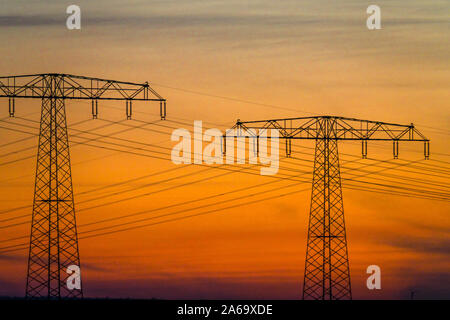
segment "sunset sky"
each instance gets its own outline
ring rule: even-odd
[[[423,160],[423,144],[411,142],[400,143],[400,159],[392,160],[392,143],[369,143],[369,159],[362,160],[360,143],[344,142],[339,145],[353,297],[357,299],[408,299],[412,290],[417,298],[450,298],[450,196],[449,191],[450,79],[450,4],[447,0],[398,1],[253,0],[75,1],[35,1],[17,0],[0,2],[0,76],[56,72],[142,83],[146,81],[167,100],[167,121],[159,121],[159,104],[136,103],[132,120],[125,121],[125,102],[99,102],[99,119],[76,123],[91,118],[90,103],[73,101],[66,104],[71,146],[71,159],[84,295],[88,297],[111,297],[201,299],[210,298],[301,299],[310,197],[314,143],[296,140],[292,159],[285,159],[281,148],[280,172],[274,178],[191,165],[177,166],[170,161],[151,158],[156,155],[170,160],[171,132],[178,127],[192,131],[193,120],[203,120],[205,128],[229,129],[237,120],[252,120],[319,115],[333,115],[414,125],[431,141],[431,160]],[[40,101],[16,100],[17,118],[8,119],[8,99],[2,98],[0,108],[0,296],[24,296],[27,265],[27,250],[2,251],[5,247],[28,242],[32,208],[3,213],[13,208],[32,205],[38,136],[11,145],[3,144],[31,137],[17,129],[38,134]],[[110,121],[123,121],[92,132],[140,142],[132,144],[103,139],[94,142],[101,146],[101,140],[122,144],[121,151],[143,148],[143,156],[75,144],[94,137],[76,130],[93,130]],[[198,216],[90,238],[88,231],[129,221],[131,227],[206,212]],[[409,188],[407,192],[427,196],[433,192],[438,200],[375,192],[373,182]],[[77,3],[81,9],[81,30],[66,29],[66,6]],[[366,287],[368,265],[381,266],[382,289],[370,291]],[[366,8],[371,4],[380,5],[382,30],[368,30]],[[101,220],[151,210],[138,216],[88,225]],[[217,197],[175,207],[157,209],[210,196]],[[142,122],[156,122],[121,134],[126,125],[142,126]],[[300,175],[298,184],[282,178]],[[174,214],[141,222],[134,221],[166,214]],[[231,169],[240,170],[250,165],[237,165]],[[350,182],[344,179],[355,179],[371,183]],[[103,188],[124,181],[128,183]]]

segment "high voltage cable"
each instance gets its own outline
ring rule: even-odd
[[[134,199],[138,197],[147,195],[148,194],[143,194],[145,195],[142,195],[131,197],[124,199],[114,201],[113,203],[121,202],[124,201]],[[99,205],[95,207],[102,206],[107,205],[107,204],[112,204],[110,203]],[[409,188],[406,190],[414,191],[414,189]],[[206,178],[206,179],[210,179],[215,177],[208,177],[210,178]],[[205,179],[201,179],[202,181]],[[434,195],[437,193],[433,193]],[[187,184],[182,184],[185,185]],[[385,186],[387,185],[382,185]],[[151,192],[154,193],[156,192]],[[188,184],[190,184],[189,182]],[[82,208],[81,210],[83,210]],[[80,211],[79,209],[78,211]],[[165,189],[164,190],[165,192]]]
[[[138,144],[143,144],[140,142],[136,142],[126,139],[124,139],[130,142],[132,142]],[[412,178],[403,178],[411,181]],[[93,133],[88,132],[84,132],[84,133],[93,134]],[[98,136],[105,137],[107,136],[101,135]],[[158,147],[163,148],[165,147],[155,146]],[[106,143],[102,141],[101,141],[101,143]],[[123,146],[126,147],[131,148],[128,146]],[[87,139],[85,138],[83,137],[83,139]],[[119,139],[121,138],[117,138],[115,139]],[[168,149],[170,148],[166,148],[164,149]],[[302,160],[304,159],[300,159],[298,160]],[[155,145],[150,145],[153,146]],[[155,151],[150,151],[153,152]]]
[[[103,223],[105,221],[110,221],[117,220],[131,216],[157,211],[176,206],[178,206],[193,202],[198,202],[204,199],[199,199],[197,200],[192,200],[177,204],[159,208],[148,210],[125,216],[121,216],[113,218],[105,219],[104,221],[100,221],[84,224],[81,226],[91,225],[99,223]],[[390,191],[386,192],[382,189],[370,190],[352,187],[347,185],[346,188],[360,191],[380,193],[392,195],[409,196],[404,194]],[[23,239],[24,238],[28,238],[28,236],[22,236],[20,237],[12,238],[0,241],[1,242],[7,242],[15,240]],[[19,244],[0,248],[0,250],[8,248],[27,244]],[[179,214],[180,212],[166,214],[163,216]],[[149,220],[161,217],[159,216],[157,217],[151,217],[146,220]],[[114,228],[119,225],[114,225],[107,228]],[[230,199],[225,202],[233,201],[236,199]],[[181,212],[189,211],[190,209],[185,210],[181,210]],[[261,199],[257,201],[263,201],[268,199]],[[244,203],[240,205],[246,205],[249,203]],[[136,223],[139,221],[129,222],[132,223]],[[273,190],[279,190],[279,188]],[[244,196],[245,199],[248,196]],[[212,206],[210,204],[206,206]],[[82,235],[85,232],[81,232]],[[8,252],[6,251],[0,251],[3,252]],[[234,192],[232,191],[227,193]],[[308,179],[308,183],[310,182]]]
[[[30,155],[32,156],[28,156],[1,163],[0,162],[0,166],[8,165],[14,163],[29,159],[34,158],[37,156],[35,155]],[[39,136],[39,134],[33,133],[15,129],[8,128],[2,127],[0,125],[0,129],[1,128],[13,131],[30,134],[30,135]],[[75,142],[75,143],[72,144],[72,146],[75,146],[79,144]],[[126,120],[121,120],[124,121]]]
[[[314,150],[316,148],[312,147],[298,146],[294,144],[292,147],[292,150],[298,152],[300,151],[296,150],[296,147],[310,149],[310,150]],[[167,119],[166,121],[169,122],[171,122],[183,125],[191,125],[188,123]],[[353,157],[359,157],[357,156],[352,154],[340,153],[340,155],[350,156]],[[442,167],[434,165],[428,165],[431,166],[436,167],[444,169],[448,171],[449,169],[450,168],[444,167]],[[141,122],[142,122],[142,120],[136,120],[134,121]],[[162,126],[164,126],[165,125],[159,124],[157,125]],[[170,128],[175,129],[174,127],[170,127]],[[427,165],[426,163],[423,164]],[[437,159],[436,161],[438,161]],[[445,163],[447,163],[446,161]]]
[[[71,129],[85,134],[97,135],[95,136],[106,138],[129,142],[131,143],[144,145],[152,147],[161,148],[167,150],[171,150],[171,148],[159,146],[157,145],[140,142],[122,138],[112,137],[114,135],[118,133],[122,133],[130,130],[126,129],[120,132],[113,133],[108,135],[104,135],[86,131],[75,129]],[[133,147],[128,145],[120,145],[106,141],[100,141],[101,143],[110,144],[127,148],[138,150],[142,150],[146,151],[159,153],[165,155],[168,153],[163,153],[151,150],[140,148]],[[158,125],[155,123],[141,122],[145,125],[138,127],[134,126],[130,126],[131,130],[136,128],[140,129],[144,126],[150,124]],[[74,137],[84,139],[88,139],[84,137],[80,137],[80,134],[76,135],[73,135],[72,138]],[[106,120],[104,120],[115,124],[119,124],[118,122],[114,122]],[[169,134],[166,132],[159,132],[165,134]],[[246,149],[244,148],[237,148],[240,149]],[[33,121],[32,119],[28,121]],[[98,138],[94,140],[99,140]],[[264,159],[269,159],[268,157]],[[26,120],[28,119],[23,119]],[[196,154],[198,153],[193,153]]]
[[[316,115],[316,113],[309,112],[291,108],[288,108],[276,105],[267,104],[245,100],[217,95],[202,92],[186,89],[180,88],[159,84],[152,83],[152,85],[162,87],[192,94],[198,95],[231,101],[234,101],[242,103],[270,107],[270,108],[283,109],[291,111],[299,112],[307,114],[312,114]],[[450,130],[429,126],[424,125],[420,123],[420,126],[436,130],[444,132],[442,133],[450,134]],[[107,105],[102,105],[103,107],[121,110],[121,108],[111,106]],[[151,113],[140,111],[136,111],[136,113],[149,114]],[[85,101],[72,101],[75,103],[88,103]],[[442,154],[446,156],[450,156],[450,154]],[[178,117],[171,116],[171,118],[176,118]],[[189,120],[187,119],[178,118],[184,120]]]
[[[376,172],[367,172],[366,174],[362,174],[356,177],[362,177],[379,173],[379,172],[389,170],[395,168],[385,168]],[[359,168],[352,168],[342,173],[348,173],[348,171],[352,171],[359,170]],[[82,211],[87,209],[91,209],[91,207],[87,207],[89,208],[83,208],[77,211]],[[2,220],[2,222],[5,221],[12,220],[15,218],[12,218],[8,219]],[[353,178],[349,180],[351,180],[357,182],[362,182],[360,181],[355,180],[355,178]],[[120,202],[127,199],[122,199],[120,200],[116,200]],[[415,191],[417,190],[411,189],[409,188],[410,191]],[[21,217],[26,217],[29,215],[25,215],[23,216],[18,216]],[[80,201],[82,202],[77,202],[79,203],[83,203],[87,201]],[[348,180],[350,179],[344,178],[342,179],[344,180]],[[156,182],[151,184],[157,184],[160,182]],[[131,190],[125,190],[125,192],[129,192]],[[124,192],[119,192],[116,194],[120,194]],[[206,179],[214,178],[215,177],[210,177]],[[105,205],[109,204],[108,203],[106,204],[102,204],[101,206]],[[363,165],[365,166],[359,167],[361,168],[366,166],[368,165]],[[161,191],[167,191],[167,189],[165,189]],[[370,182],[363,182],[366,183],[372,183]],[[170,187],[173,188],[178,187],[176,186],[174,187]],[[401,164],[399,165],[403,165],[405,164]],[[139,197],[141,196],[137,196],[135,197]],[[150,193],[153,194],[154,192]],[[155,191],[158,192],[160,191]],[[93,199],[88,199],[91,200]]]
[[[165,121],[183,125],[187,126],[191,126],[193,124],[186,122],[173,120],[171,119],[166,119]],[[387,147],[383,145],[379,145],[376,143],[372,143],[375,147],[380,147],[385,148]],[[356,156],[353,154],[352,154],[341,153],[341,154],[354,157]],[[305,148],[314,149],[314,147],[307,147],[301,146],[299,147]],[[185,121],[189,121],[191,120],[180,118],[177,119],[180,119]],[[223,126],[216,123],[209,123],[216,125]],[[357,143],[355,142],[349,142],[355,144]],[[137,121],[143,121],[141,120],[134,120]],[[409,151],[414,151],[415,153],[415,150],[411,150]],[[173,118],[177,118],[177,117],[171,117]],[[448,163],[450,162],[445,162]],[[294,149],[294,146],[293,147]]]
[[[431,159],[428,160],[432,161],[442,163],[450,165],[450,162],[439,160],[431,158]]]
[[[218,175],[210,177],[203,178],[199,180],[197,180],[193,182],[184,183],[180,185],[169,187],[165,189],[158,191],[152,193],[156,193],[173,189],[187,185],[189,185],[195,183],[202,182],[222,176],[229,174],[238,172],[245,173],[244,170],[248,170],[250,168],[242,168],[239,170],[228,170],[227,168],[228,173]],[[143,194],[145,195],[140,195],[124,199],[114,201],[105,203],[100,205],[96,205],[92,207],[77,209],[78,212],[99,207],[124,201],[129,200],[143,196],[145,196],[148,194]],[[209,167],[204,170],[201,171],[203,172],[212,169],[217,169],[217,167]],[[3,212],[2,213],[12,212],[11,211],[13,210],[8,210]],[[187,174],[189,175],[198,174],[198,172],[193,172],[195,173]],[[87,202],[85,201],[80,201],[82,202],[77,202],[79,203],[77,204]],[[161,182],[154,182],[156,183],[151,183],[153,184],[157,184]],[[0,229],[4,228],[9,226],[3,226],[5,227],[0,227]],[[5,221],[11,220],[13,219],[5,219]],[[13,226],[19,225],[24,223],[19,223],[21,224],[16,224]],[[19,208],[23,210],[23,207]],[[26,215],[22,216],[20,217],[26,217],[24,216]],[[26,207],[29,208],[29,206]],[[178,167],[181,168],[183,167]],[[12,226],[14,225],[9,225]]]
[[[364,181],[360,181],[353,179],[344,179],[346,178],[342,179],[348,181],[361,182],[366,183],[368,183]],[[362,176],[366,176],[374,173],[370,172],[370,173],[359,175]],[[416,191],[409,188],[406,188],[406,190],[414,191]],[[381,186],[385,186],[387,185],[377,184],[376,185]],[[420,196],[420,194],[413,194],[416,196]],[[380,189],[380,191],[383,191],[387,189],[385,189]],[[395,192],[398,194],[405,194],[403,193]],[[308,180],[306,182],[310,183],[310,180]],[[297,185],[296,183],[291,186]],[[380,171],[383,171],[387,169],[384,169]],[[301,181],[301,182],[305,182],[305,181]],[[354,189],[356,188],[352,188],[350,189]],[[359,190],[358,188],[355,189]],[[233,201],[233,198],[232,200],[229,201]],[[440,198],[435,198],[438,199]],[[357,170],[356,168],[355,170]],[[350,186],[352,186],[351,184]],[[271,191],[273,191],[272,189]]]
[[[148,176],[144,176],[142,177],[136,178],[123,182],[121,182],[117,184],[109,185],[105,187],[101,187],[96,189],[87,191],[87,192],[80,193],[77,195],[89,192],[97,191],[105,188],[109,188],[115,185],[121,185],[127,182],[130,182],[147,177]],[[5,219],[0,221],[0,222],[9,221],[7,220],[12,220],[15,218],[11,218],[9,219]],[[7,212],[13,211],[15,209],[11,209],[6,211]],[[20,207],[16,209],[21,209],[26,208],[24,207]],[[5,213],[5,211],[1,212],[0,213]],[[165,173],[167,171],[165,171],[161,173]],[[131,190],[125,190],[127,192]],[[30,206],[25,207],[28,208],[30,207]],[[23,216],[18,216],[21,217],[25,217]],[[76,202],[79,203],[81,202]],[[27,216],[29,215],[24,215]],[[152,175],[154,175],[153,173]],[[83,200],[82,202],[84,202]]]
[[[103,159],[114,156],[118,153],[116,152],[114,152],[107,155],[102,156],[88,159],[72,163],[72,167],[75,166],[86,163],[91,162],[98,160]],[[4,182],[16,180],[27,177],[31,177],[34,175],[27,174],[26,175],[11,177],[6,179],[0,180],[0,183],[4,183]],[[1,211],[0,213],[1,215]]]
[[[75,194],[75,196],[79,196],[80,195],[99,191],[103,189],[106,189],[132,182],[134,182],[142,179],[159,175],[175,171],[183,168],[181,167],[175,167],[177,168],[173,168],[157,172],[140,177],[131,179],[117,183],[93,189],[78,193]],[[8,213],[13,211],[17,211],[21,209],[29,209],[33,207],[29,205],[27,206],[14,208],[3,211],[0,212],[0,214]],[[17,216],[17,217],[0,220],[0,222],[3,222],[12,220],[23,217],[27,217],[29,215],[24,215],[20,216]],[[86,201],[80,201],[82,202],[77,202],[77,205],[81,203],[84,203]]]
[[[153,150],[152,152],[154,152]],[[147,123],[146,122],[146,124],[147,124]],[[84,137],[83,136],[83,138],[84,138]]]
[[[159,147],[161,148],[170,150],[170,148],[164,147]],[[158,125],[160,124],[155,124]],[[407,178],[410,179],[412,178]]]
[[[148,150],[140,148],[139,150],[144,150],[150,152],[155,152],[157,151],[149,150]],[[133,148],[127,145],[120,145],[120,146],[128,148]],[[110,136],[99,135],[102,137],[109,138],[113,138]],[[136,142],[129,140],[127,141],[139,144],[141,142]],[[166,148],[158,146],[155,146],[162,148],[171,150],[169,149],[171,148]],[[101,143],[108,143],[110,142],[101,141]],[[89,132],[85,132],[83,133],[94,134],[90,132]],[[85,139],[87,139],[83,137],[81,137],[79,138]],[[134,149],[138,149],[136,148],[134,146]],[[166,153],[162,153],[165,155],[166,155]],[[136,128],[134,125],[133,128]],[[78,144],[79,144],[79,142],[75,143]],[[148,124],[147,122],[146,125]],[[117,145],[116,143],[115,145]],[[291,168],[290,170],[292,170]]]
[[[153,129],[146,128],[145,130],[149,131],[156,132],[163,134],[168,134],[170,133],[158,131]],[[130,127],[134,127],[136,126],[125,125],[127,124],[122,124],[123,121],[115,122],[107,120],[102,120],[105,121],[106,121],[124,125]],[[160,126],[176,129],[176,128],[163,125],[156,123],[154,123],[155,125]],[[134,121],[145,123],[143,124],[148,124],[148,122],[141,121],[137,120]],[[153,145],[152,146],[161,148],[163,147]],[[425,168],[419,167],[419,169],[426,170]],[[307,147],[299,146],[306,149]],[[132,142],[135,143],[141,143],[139,142]],[[129,149],[129,145],[124,147],[128,147]],[[315,148],[307,148],[309,149],[313,149]],[[356,157],[353,155],[348,155],[351,156]],[[32,121],[34,120],[30,120],[28,121]],[[150,145],[152,144],[148,144],[146,145]],[[342,155],[346,155],[348,154],[344,154]],[[375,160],[377,159],[372,159]],[[25,120],[27,120],[26,118]],[[37,122],[36,120],[35,122]],[[75,128],[74,130],[76,130]],[[131,141],[130,139],[129,141]],[[435,171],[434,169],[433,171]]]
[[[254,187],[259,186],[264,186],[268,184],[270,184],[274,182],[280,182],[278,181],[273,181],[271,182],[262,184],[254,186]],[[196,200],[196,201],[205,200],[203,199],[198,199],[200,200]],[[233,191],[229,193],[237,192],[238,191]],[[244,188],[242,190],[246,189],[248,188]],[[306,173],[301,174],[303,175]],[[220,195],[222,195],[221,193]],[[210,198],[209,196],[208,198]],[[179,203],[178,205],[180,205]],[[308,181],[309,183],[309,180]]]
[[[150,210],[146,210],[136,213],[118,217],[105,219],[105,220],[88,223],[79,225],[81,227],[112,221],[139,215],[146,213],[163,210],[170,208],[184,205],[197,202],[208,200],[219,197],[222,197],[226,195],[238,192],[247,191],[247,190],[259,187],[263,187],[269,184],[280,182],[282,180],[274,181],[276,180],[266,183],[253,185],[249,187],[244,187],[239,189],[235,189],[230,191],[224,192],[218,194],[200,198],[195,200],[190,200],[179,203],[166,206]],[[191,211],[197,208],[189,208],[182,211]],[[298,183],[289,185],[289,187],[298,185]],[[310,181],[305,179],[303,183],[310,182]],[[236,199],[229,199],[228,201],[233,201]],[[9,240],[2,240],[1,242],[5,242]],[[272,189],[268,191],[278,190],[276,189]],[[206,206],[211,206],[211,204],[207,204]],[[297,176],[305,175],[304,173]],[[219,203],[215,203],[212,205],[216,205]]]
[[[247,190],[256,187],[264,186],[270,184],[279,182],[281,181],[273,181],[263,184],[254,185],[249,187],[243,188],[236,190],[231,191],[226,193],[227,194],[238,192],[243,190]],[[110,218],[112,219],[108,219],[101,221],[101,222],[114,220],[118,219],[116,218]],[[212,197],[210,196],[205,198],[199,199],[202,200],[209,199]],[[288,186],[294,186],[299,184],[295,183]],[[129,215],[125,215],[127,216],[123,216],[124,218],[129,217],[131,216]],[[278,189],[272,189],[268,191],[273,191]],[[222,193],[218,195],[220,196],[225,195]],[[307,183],[311,182],[309,181],[311,180],[306,180]],[[234,201],[236,199],[233,199],[230,201]],[[193,200],[189,201],[187,202],[193,202],[191,201]],[[94,223],[90,223],[90,224],[94,224],[95,222]],[[302,174],[299,176],[303,175],[305,174]],[[367,175],[369,174],[366,174],[363,176]],[[213,204],[216,205],[217,203]]]
[[[243,205],[247,205],[259,202],[264,201],[275,199],[289,195],[309,190],[311,189],[309,188],[306,189],[290,192],[284,194],[272,196],[267,198],[251,201],[244,204],[238,204],[230,206],[223,208],[214,209],[204,212],[194,214],[161,221],[153,223],[124,228],[124,229],[115,230],[91,235],[85,237],[81,237],[78,239],[83,239],[96,237],[122,232],[133,230],[160,224],[178,221],[211,213],[221,211],[232,208],[238,207]],[[0,248],[0,253],[2,253],[27,249],[27,246],[15,249],[5,250],[4,249],[26,245],[28,244],[19,244]],[[80,234],[84,234],[86,232],[80,232]],[[121,226],[117,225],[113,227]],[[363,190],[366,191],[371,191],[367,190]]]
[[[150,131],[154,131],[155,130],[151,128],[148,128],[144,130]],[[313,162],[312,160],[298,159],[299,160],[304,161]],[[159,123],[154,125],[159,126],[163,126],[167,127],[169,126],[162,125]],[[380,160],[375,159],[371,159],[371,160],[378,161]],[[135,120],[134,121],[142,122],[143,121]],[[422,168],[419,169],[427,170],[428,169]],[[169,128],[175,129],[177,128],[170,127]],[[127,126],[127,124],[120,124],[123,125]],[[299,152],[297,153],[301,153],[303,152]],[[157,132],[161,133],[160,131]],[[410,173],[410,171],[407,172]],[[104,120],[107,121],[109,120]],[[313,149],[315,148],[310,148]],[[312,154],[307,154],[310,155]],[[166,134],[168,134],[167,132]],[[164,148],[163,146],[162,148]]]
[[[248,104],[256,105],[264,107],[273,108],[278,109],[276,110],[282,109],[297,112],[308,114],[316,114],[314,113],[297,109],[289,108],[281,106],[262,103],[245,100],[241,99],[216,95],[185,89],[173,87],[165,85],[160,84],[156,84],[152,82],[151,84],[155,86],[162,87],[179,91],[192,94],[205,96],[220,99]]]
[[[242,99],[234,98],[223,96],[206,93],[192,90],[174,87],[166,85],[152,83],[152,85],[179,91],[197,95],[232,101],[248,104],[264,106],[279,109],[283,109],[291,111],[299,112],[307,114],[312,114],[316,115],[316,113],[309,112],[307,111],[289,108],[283,107],[281,106],[262,103],[250,101]],[[421,126],[435,130],[442,131],[442,134],[450,135],[450,130],[448,130],[431,126],[427,126],[421,124]]]
[[[177,214],[192,210],[190,209],[186,209],[173,213],[166,214],[159,216],[155,217],[151,217],[144,219],[139,220],[141,221],[135,221],[124,223],[119,224],[111,226],[103,227],[99,229],[91,230],[79,233],[82,234],[91,232],[101,230],[109,229],[144,221],[157,219],[163,217]],[[223,210],[230,208],[231,207],[225,207],[227,208],[216,209],[208,211],[208,213]],[[135,227],[127,228],[120,231],[125,231],[142,227],[144,226],[136,226]],[[199,215],[198,213],[194,215],[190,215],[186,217],[180,217],[175,220],[182,219]],[[0,248],[0,250],[21,245],[26,245],[24,244],[16,245],[5,247]],[[231,206],[234,207],[249,204],[253,202],[245,202],[247,203]],[[256,200],[259,201],[263,201],[268,199],[272,199],[274,197],[268,197],[270,198]],[[244,195],[246,196],[239,197],[239,199],[244,198],[248,198],[249,195]],[[237,199],[232,199],[227,201],[225,202],[239,200]],[[274,190],[267,190],[262,193],[266,193]],[[257,193],[249,196],[260,195],[261,193]],[[289,185],[289,187],[296,186],[297,184],[293,185]],[[109,233],[114,233],[117,231],[107,232]],[[155,211],[153,210],[148,210],[145,212],[151,211]],[[300,191],[295,191],[294,194]],[[211,206],[209,203],[207,206]],[[104,235],[104,233],[98,235]],[[203,208],[205,206],[200,206]],[[198,209],[197,207],[193,209]],[[92,225],[93,223],[89,224]],[[304,190],[310,190],[309,189]],[[309,184],[309,179],[308,182]],[[277,197],[279,196],[274,196]],[[201,213],[204,214],[206,213]],[[90,237],[92,236],[87,236]]]
[[[225,98],[228,100],[234,100],[233,98],[229,98],[218,96],[211,95],[205,94],[209,96],[217,98]],[[108,105],[103,105],[103,107],[108,108],[114,109],[118,109],[120,108]],[[450,154],[444,153],[433,153],[436,155],[450,156]],[[239,102],[254,104],[255,103],[249,102],[251,101],[240,100]],[[136,111],[136,113],[149,114],[151,113],[149,113],[141,111]],[[74,103],[86,103],[88,102],[82,101],[74,101]],[[283,108],[283,107],[271,105],[266,105],[268,106],[278,108]],[[189,93],[192,93],[198,94],[202,95],[202,93],[193,91]],[[180,89],[181,90],[188,92],[190,90]],[[408,151],[415,152],[419,152],[415,150],[410,150]],[[176,88],[173,87],[171,88],[176,90],[180,88]],[[302,112],[299,110],[293,110],[293,109],[290,111],[298,111]],[[180,119],[184,120],[188,120],[189,119],[184,119],[177,117]],[[172,118],[178,118],[173,116],[172,116]],[[167,119],[167,121],[172,121],[168,119]],[[306,112],[304,113],[308,113],[310,112]]]
[[[28,147],[21,149],[8,152],[9,153],[0,154],[0,158],[3,157],[10,156],[10,155],[33,149],[34,150],[37,148],[34,146],[31,147]],[[21,141],[26,140],[34,137],[30,137],[28,138],[22,139],[12,142],[2,145],[0,145],[0,147],[2,147],[13,143],[17,143]],[[90,118],[89,120],[85,120],[72,124],[74,126],[90,121]],[[29,128],[38,129],[30,126],[22,125],[24,124],[19,124],[12,122],[11,123],[15,125],[24,126]],[[19,119],[28,120],[20,117],[16,117]],[[97,129],[92,129],[95,130]]]

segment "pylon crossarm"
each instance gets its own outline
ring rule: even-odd
[[[160,113],[161,119],[166,119],[166,100],[153,89],[149,86],[148,82],[142,83],[135,83],[71,75],[67,74],[47,73],[49,74],[43,74],[0,77],[0,97],[9,97],[9,111],[10,117],[14,117],[15,111],[15,98],[35,98],[42,99],[51,98],[55,99],[84,100],[92,100],[92,115],[95,120],[98,116],[98,100],[107,100],[126,101],[126,113],[127,119],[131,119],[132,111],[132,101],[158,101],[160,104]]]
[[[44,98],[79,99],[117,100],[161,101],[165,103],[165,99],[146,83],[136,83],[86,77],[64,74],[49,73],[45,74],[0,77],[0,97],[27,98]],[[52,79],[56,80],[58,89],[56,93],[48,89],[48,84]]]
[[[409,125],[404,125],[384,122],[329,116],[319,116],[315,117],[292,118],[251,121],[237,121],[236,125],[248,129],[263,130],[271,128],[280,130],[280,138],[303,139],[314,140],[320,138],[327,138],[341,140],[366,140],[389,141],[395,140],[404,141],[428,141],[428,139],[415,128],[413,124]]]
[[[238,128],[242,130],[235,133],[235,137],[258,137],[265,134],[268,129],[277,129],[279,134],[275,139],[286,139],[311,140],[324,139],[358,141],[362,141],[362,154],[363,158],[367,158],[367,141],[391,141],[394,145],[393,150],[394,158],[398,158],[398,143],[402,141],[418,141],[424,143],[424,153],[425,159],[429,159],[429,141],[413,124],[405,125],[376,121],[330,116],[317,116],[313,117],[309,117],[247,121],[238,120],[232,128]],[[290,141],[286,151],[288,156],[291,154]],[[267,137],[272,139],[275,137]]]

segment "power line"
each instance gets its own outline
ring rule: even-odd
[[[168,147],[167,149],[169,149]]]
[[[196,200],[192,200],[185,202],[160,208],[149,210],[147,210],[133,214],[103,220],[90,223],[84,225],[80,225],[80,227],[90,225],[107,222],[130,217],[137,215],[140,215],[144,213],[152,212],[173,207],[195,202],[202,201],[213,198],[218,196],[222,196],[233,193],[238,192],[252,188],[262,186],[273,183],[280,182],[278,181],[274,181],[261,185],[256,185],[249,187],[231,191],[224,194],[223,193],[214,196],[210,196]],[[253,195],[261,194],[282,189],[286,187],[291,187],[299,185],[295,183],[293,184],[279,188],[267,190],[263,192],[255,194]],[[387,190],[390,195],[396,195],[409,196],[401,192],[394,191],[394,194],[391,190]],[[367,191],[372,192],[374,190],[368,190],[360,188],[345,185],[350,189]],[[197,209],[200,207],[197,207],[170,214],[168,215],[176,214]],[[239,200],[248,196],[248,195],[236,198],[226,200],[226,202]],[[386,189],[381,189],[377,188],[374,192],[381,193],[386,193]],[[114,225],[110,226],[102,227],[101,229],[113,228],[118,225]],[[125,224],[131,224],[140,222],[145,220],[133,221]],[[367,173],[359,176],[366,176],[374,173]],[[352,179],[346,179],[346,180],[359,182],[358,180]],[[420,194],[416,194],[415,196],[422,198]],[[9,240],[17,239],[21,239],[20,238],[14,238]],[[219,203],[215,203],[214,205],[221,204]],[[309,183],[309,180],[304,181]],[[199,208],[205,207],[204,205]],[[205,206],[211,206],[209,204]],[[123,226],[120,223],[119,226]],[[6,242],[5,241],[0,241],[1,242]],[[382,171],[387,169],[383,169]]]

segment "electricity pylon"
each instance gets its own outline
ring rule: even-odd
[[[338,149],[338,140],[353,140],[362,141],[362,155],[365,159],[367,155],[367,144],[368,140],[385,141],[393,141],[393,150],[394,158],[398,158],[398,145],[400,141],[424,141],[424,155],[427,160],[429,156],[429,141],[412,125],[403,125],[373,121],[330,116],[309,117],[253,121],[237,121],[233,128],[237,130],[236,136],[252,137],[258,139],[261,134],[268,135],[264,131],[271,129],[278,130],[280,139],[286,139],[286,155],[291,156],[291,143],[292,139],[315,140],[315,157],[313,175],[305,267],[303,287],[303,299],[331,300],[338,299],[351,299],[352,295],[342,193]]]
[[[98,100],[126,100],[126,119],[132,118],[132,101],[160,101],[160,116],[163,120],[166,115],[166,100],[150,87],[148,83],[141,84],[62,74],[46,74],[0,77],[0,97],[9,97],[9,115],[14,118],[16,98],[33,98],[42,100],[39,142],[37,157],[34,197],[30,241],[26,289],[26,297],[54,299],[67,298],[82,298],[81,277],[79,289],[66,286],[71,271],[67,268],[74,265],[79,271],[80,263],[71,172],[69,146],[66,119],[65,100],[92,100],[92,116],[97,119],[98,111]]]

